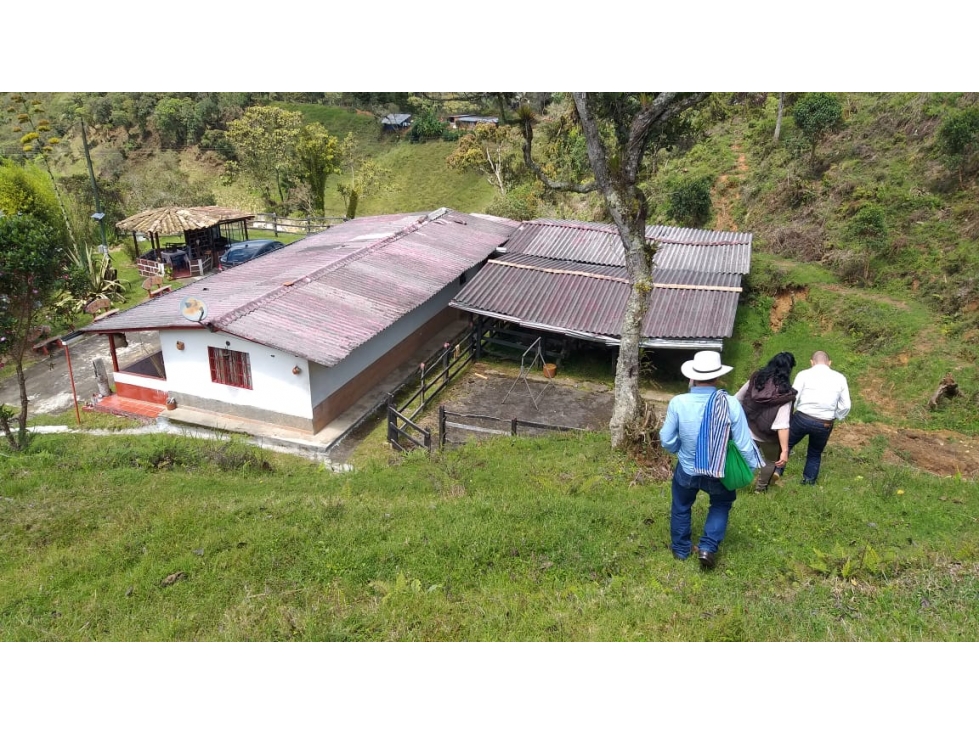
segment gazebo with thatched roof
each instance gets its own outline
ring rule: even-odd
[[[173,264],[186,260],[190,274],[198,271],[200,275],[210,270],[214,261],[230,243],[248,239],[247,222],[253,219],[255,215],[229,208],[216,206],[195,207],[164,207],[147,210],[122,220],[116,225],[118,229],[132,232],[137,253],[140,249],[136,233],[143,233],[149,238],[153,255],[138,258],[147,260],[144,268],[156,270],[162,267],[163,263]],[[184,235],[184,243],[163,248],[160,244],[160,236]]]

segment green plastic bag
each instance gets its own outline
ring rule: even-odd
[[[733,440],[729,440],[727,444],[724,475],[721,479],[722,484],[729,490],[734,491],[748,486],[754,478],[754,473],[741,454]]]

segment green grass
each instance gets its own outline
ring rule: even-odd
[[[302,111],[306,122],[320,122],[333,135],[342,140],[349,132],[355,135],[362,150],[381,166],[391,172],[385,190],[363,198],[359,203],[357,217],[389,213],[430,211],[443,206],[466,212],[482,212],[493,202],[495,190],[481,175],[450,170],[445,161],[455,148],[457,143],[440,141],[413,144],[389,134],[381,135],[379,122],[373,117],[338,108],[305,104],[281,104],[285,109]],[[344,202],[336,190],[337,183],[344,179],[340,176],[331,176],[326,185],[325,207],[328,215],[343,215]]]
[[[7,457],[0,466],[3,490],[0,502],[0,634],[4,640],[967,640],[979,634],[976,517],[979,499],[966,482],[931,477],[882,465],[872,452],[860,457],[832,449],[825,455],[825,480],[813,489],[784,482],[775,493],[739,497],[717,571],[704,575],[693,562],[677,563],[668,552],[668,483],[642,480],[642,469],[609,449],[607,434],[543,438],[506,438],[430,456],[420,453],[370,461],[351,474],[334,474],[290,456],[265,456],[250,447],[156,435],[121,439],[55,435],[38,437],[29,454]],[[695,528],[703,523],[703,501],[694,508]]]
[[[348,459],[357,470],[339,475],[295,457],[263,454],[252,446],[166,436],[37,435],[27,454],[0,455],[0,637],[11,640],[970,640],[979,635],[979,545],[975,531],[979,500],[970,481],[926,475],[894,463],[884,434],[859,451],[830,441],[818,486],[802,488],[795,469],[769,494],[741,493],[716,573],[704,575],[693,562],[677,563],[668,551],[669,483],[609,448],[607,434],[497,439],[436,454],[399,456],[384,445],[384,426],[378,426]],[[776,351],[794,351],[802,364],[815,346],[826,348],[850,381],[855,421],[977,431],[964,401],[930,413],[922,407],[944,368],[955,367],[940,333],[929,333],[929,311],[870,293],[854,293],[815,277],[805,300],[777,332],[767,321],[772,296],[748,292],[723,358],[736,369],[726,383],[731,391]],[[582,353],[561,367],[561,376],[608,380],[614,364],[597,353]],[[686,389],[676,376],[681,355],[659,355],[645,384],[673,393]],[[887,328],[888,339],[859,350],[869,328]],[[694,509],[694,527],[699,530],[707,510],[702,499]],[[516,371],[515,362],[500,360],[495,369]],[[886,385],[891,409],[878,399]]]

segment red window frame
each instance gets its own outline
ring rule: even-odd
[[[251,390],[252,386],[249,354],[225,348],[208,347],[209,362],[212,382]]]

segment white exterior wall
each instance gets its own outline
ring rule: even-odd
[[[330,368],[313,363],[310,364],[310,377],[312,404],[317,405],[339,389],[367,367],[379,359],[447,307],[450,301],[462,289],[457,279],[423,304],[401,318],[397,322],[354,350],[338,364]],[[466,272],[467,282],[479,270],[478,266]],[[406,354],[405,359],[411,356]]]
[[[165,330],[160,332],[160,340],[167,377],[166,384],[169,391],[232,404],[252,407],[277,413],[312,419],[312,402],[310,398],[310,364],[305,359],[223,333],[200,329],[196,330]],[[247,353],[249,357],[253,389],[239,388],[212,382],[208,357],[208,347],[224,348]],[[181,340],[186,347],[179,351],[175,344]],[[300,366],[300,374],[296,375],[292,373],[293,366]]]

